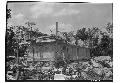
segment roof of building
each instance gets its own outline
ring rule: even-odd
[[[38,37],[36,40],[36,45],[42,45],[49,44],[53,44],[57,43],[60,44],[65,44],[69,46],[82,47],[83,48],[83,46],[79,46],[66,41],[65,40],[58,37],[50,36],[41,36],[43,37]],[[88,48],[89,47],[84,47],[84,48]]]

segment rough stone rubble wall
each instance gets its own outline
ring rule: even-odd
[[[77,48],[74,46],[62,44],[56,44],[58,45],[54,44],[45,44],[44,46],[44,44],[40,46],[32,46],[34,47],[32,48],[33,47],[29,47],[29,56],[32,57],[33,57],[33,48],[34,48],[34,57],[35,59],[40,60],[40,59],[43,60],[51,60],[53,61],[57,59],[58,58],[60,58],[62,61],[64,57],[65,59],[69,60],[73,60],[82,59],[88,59],[90,58],[90,54],[89,49],[80,47],[77,47]]]

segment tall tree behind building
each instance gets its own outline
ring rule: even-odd
[[[106,31],[102,31],[102,30],[96,27],[86,29],[86,28],[79,29],[77,32],[76,36],[84,42],[86,46],[90,48],[90,52],[91,56],[113,56],[113,25],[110,23],[108,23],[105,29],[106,29]]]

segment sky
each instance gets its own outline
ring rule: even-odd
[[[103,28],[101,29],[105,28],[106,24],[113,21],[112,16],[113,18],[112,9],[112,3],[56,3],[38,2],[18,2],[14,3],[14,2],[12,3],[8,3],[8,8],[11,9],[11,13],[12,17],[8,22],[9,25],[23,25],[27,22],[34,22],[37,24],[33,27],[37,27],[41,32],[49,34],[54,33],[55,33],[55,25],[57,21],[59,25],[59,31],[62,32],[66,32],[75,31],[79,29],[84,27],[89,28],[96,27]]]

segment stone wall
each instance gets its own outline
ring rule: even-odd
[[[33,45],[28,48],[29,52],[29,57],[33,57],[33,52],[34,54],[34,60],[43,60],[54,61],[58,59],[62,60],[66,59],[64,60],[71,60],[84,59],[88,59],[90,58],[90,54],[89,49],[81,47],[79,47],[74,45],[62,44],[64,43],[60,44],[52,43],[48,42],[50,43],[45,43],[38,45]]]

